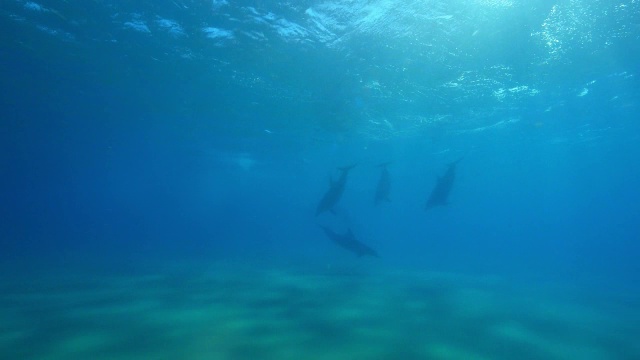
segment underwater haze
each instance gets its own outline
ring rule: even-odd
[[[303,0],[299,1],[227,0],[2,0],[0,12],[0,359],[640,359],[640,66],[640,0]]]

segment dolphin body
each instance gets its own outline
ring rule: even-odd
[[[450,192],[452,188],[456,173],[456,165],[463,159],[461,158],[449,164],[449,166],[447,170],[443,176],[438,176],[437,182],[430,195],[426,203],[425,210],[438,206],[443,206],[448,204],[447,200]]]
[[[378,183],[375,194],[374,200],[374,204],[377,205],[384,201],[390,202],[389,195],[391,187],[390,176],[387,166],[390,163],[388,162],[378,165],[381,169],[380,177]]]
[[[330,187],[318,204],[316,212],[316,216],[326,211],[333,211],[334,206],[337,204],[343,194],[347,179],[348,174],[351,169],[357,165],[352,165],[350,166],[342,167],[338,168],[341,172],[341,174],[337,181],[333,181],[333,179],[330,179]]]
[[[321,226],[327,236],[335,243],[339,246],[343,248],[356,254],[358,257],[367,256],[379,257],[376,251],[365,244],[357,240],[350,229],[348,230],[346,234],[342,235],[336,233],[327,227]]]

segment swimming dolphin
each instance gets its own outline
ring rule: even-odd
[[[381,173],[376,190],[374,200],[374,204],[377,205],[383,201],[390,202],[389,195],[391,186],[390,181],[390,176],[387,167],[391,162],[385,162],[377,166],[381,168]]]
[[[316,216],[323,212],[328,211],[333,211],[334,206],[338,203],[343,193],[346,184],[348,172],[357,165],[351,165],[349,166],[337,168],[341,171],[341,175],[336,182],[332,180],[334,179],[330,179],[330,187],[321,200],[318,205],[316,212]]]
[[[335,243],[339,246],[345,249],[354,253],[359,257],[365,256],[367,255],[375,257],[379,257],[376,251],[363,243],[357,240],[350,229],[348,230],[346,234],[342,235],[336,233],[327,227],[321,226],[328,237]]]
[[[443,206],[448,204],[447,199],[452,188],[455,177],[456,165],[463,159],[461,158],[449,164],[449,166],[447,170],[443,176],[438,176],[437,182],[430,195],[426,203],[425,210],[429,209],[436,206]]]

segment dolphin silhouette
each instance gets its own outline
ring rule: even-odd
[[[387,166],[391,163],[390,162],[386,162],[378,165],[381,169],[380,177],[377,186],[374,199],[374,205],[378,205],[383,201],[390,202],[389,194],[391,189],[390,176]]]
[[[456,165],[464,158],[461,158],[449,164],[449,166],[447,170],[443,176],[438,176],[437,182],[430,195],[426,203],[425,210],[438,206],[443,206],[448,204],[447,200],[453,185],[455,179],[456,171]]]
[[[316,216],[326,211],[330,211],[333,212],[334,207],[338,202],[343,194],[347,179],[348,174],[351,169],[356,166],[356,164],[344,167],[337,168],[341,171],[340,177],[335,181],[332,179],[330,179],[330,187],[324,195],[320,201],[317,207],[316,212]]]
[[[336,233],[327,227],[321,226],[327,236],[335,243],[339,246],[343,248],[356,254],[358,257],[367,256],[379,257],[376,251],[365,244],[357,240],[350,229],[348,229],[346,234],[342,235]]]

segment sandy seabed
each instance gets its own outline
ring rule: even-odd
[[[0,359],[467,359],[640,359],[640,303],[637,296],[605,294],[561,287],[516,285],[497,278],[437,273],[397,272],[356,273],[329,271],[310,271],[290,268],[248,269],[233,265],[214,265],[203,271],[171,270],[132,275],[78,274],[41,276],[0,280]]]

